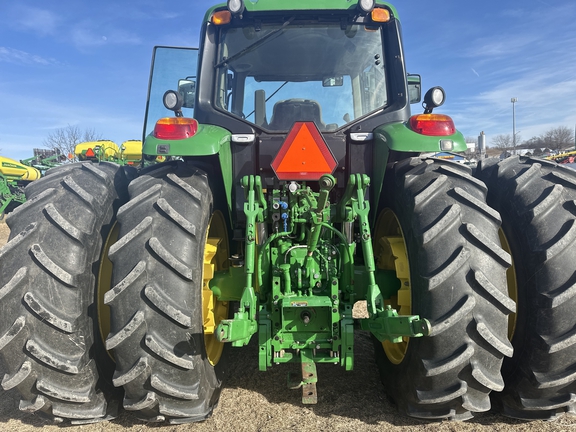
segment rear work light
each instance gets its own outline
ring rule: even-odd
[[[228,0],[227,5],[230,12],[235,15],[240,15],[244,12],[245,8],[245,5],[243,0]]]
[[[375,0],[359,0],[358,2],[358,6],[361,11],[365,14],[369,13],[374,9],[375,5]]]
[[[410,126],[412,130],[420,134],[430,136],[450,136],[457,132],[453,121],[449,116],[441,114],[418,114],[420,115],[415,115],[410,118]]]
[[[153,133],[154,138],[169,140],[174,140],[185,139],[194,136],[198,129],[198,123],[194,118],[178,117],[165,117],[167,118],[162,118],[157,121]]]

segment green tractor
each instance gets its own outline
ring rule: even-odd
[[[91,422],[111,418],[118,398],[124,409],[149,422],[185,423],[206,419],[217,405],[223,381],[236,348],[249,345],[258,352],[259,370],[296,362],[299,373],[289,378],[289,387],[302,390],[302,403],[322,402],[316,386],[326,363],[353,370],[356,331],[371,335],[382,386],[403,414],[422,419],[468,419],[493,407],[514,418],[549,419],[573,410],[576,402],[576,275],[572,261],[576,250],[576,172],[544,160],[511,158],[501,162],[488,159],[474,169],[441,159],[419,157],[421,153],[466,150],[465,140],[450,118],[432,111],[444,102],[444,91],[437,86],[424,95],[424,113],[412,115],[410,105],[420,101],[420,76],[406,74],[397,10],[381,0],[231,0],[208,10],[201,27],[200,50],[156,47],[154,53],[144,131],[142,169],[90,161],[60,166],[26,188],[27,202],[7,217],[12,237],[0,252],[0,354],[4,362],[3,389],[18,389],[21,410],[45,414],[56,421]],[[153,163],[162,155],[168,162]]]

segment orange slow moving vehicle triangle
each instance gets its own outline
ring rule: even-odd
[[[324,174],[332,174],[337,165],[337,162],[331,152],[315,124],[312,122],[295,122],[291,130],[275,158],[271,164],[279,180],[318,180]]]

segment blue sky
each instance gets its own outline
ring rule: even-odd
[[[76,0],[21,0],[0,2],[0,147],[2,156],[20,159],[32,156],[33,147],[42,147],[43,140],[56,129],[72,125],[83,129],[93,129],[103,137],[118,142],[141,138],[151,54],[153,45],[197,46],[200,23],[206,9],[218,1],[196,0],[177,3],[160,0],[121,1],[101,0],[97,2]],[[572,0],[485,1],[477,2],[413,0],[399,0],[395,3],[402,21],[407,68],[409,72],[422,74],[424,89],[439,84],[447,91],[447,103],[437,111],[451,115],[465,136],[477,136],[482,129],[490,139],[499,134],[512,134],[512,97],[516,97],[516,128],[523,140],[541,134],[551,127],[566,126],[573,129],[576,124],[576,3]]]

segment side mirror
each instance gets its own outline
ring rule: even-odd
[[[421,76],[416,74],[410,74],[407,76],[408,86],[409,100],[410,104],[419,103],[421,100]]]
[[[196,82],[192,80],[186,79],[181,79],[178,83],[178,91],[182,97],[183,101],[182,106],[186,108],[194,108],[196,87]]]

